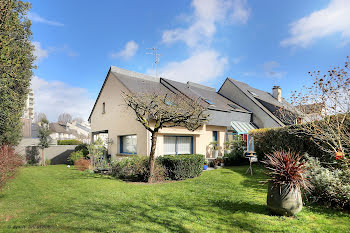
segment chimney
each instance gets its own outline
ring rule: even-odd
[[[280,102],[282,102],[282,91],[280,86],[273,86],[272,91],[272,96]]]

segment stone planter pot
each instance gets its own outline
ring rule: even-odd
[[[212,153],[213,157],[216,158],[218,157],[219,151],[217,150],[213,150]]]
[[[274,213],[279,215],[290,216],[294,215],[302,210],[302,198],[300,189],[288,190],[290,191],[287,190],[286,185],[274,185],[274,184],[270,182],[268,188],[267,201],[267,205],[270,210]]]

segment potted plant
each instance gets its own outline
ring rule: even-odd
[[[207,170],[208,168],[208,164],[205,160],[203,167],[203,170]]]
[[[219,167],[219,163],[218,159],[215,159],[212,161],[214,169],[217,169]]]
[[[225,155],[230,153],[232,150],[232,142],[230,141],[225,141],[224,144],[224,153]]]
[[[217,158],[219,153],[218,154],[219,150],[218,152],[219,149],[218,142],[214,141],[210,143],[210,146],[212,150],[212,156],[215,158]]]
[[[224,161],[222,157],[218,157],[217,159],[216,157],[217,166],[224,166],[223,160]]]
[[[306,170],[305,163],[300,161],[302,157],[297,153],[281,150],[265,156],[268,158],[263,162],[268,170],[268,174],[270,178],[268,181],[267,205],[270,210],[276,214],[290,216],[300,212],[302,208],[302,201],[301,188],[308,191],[310,185],[304,175]]]

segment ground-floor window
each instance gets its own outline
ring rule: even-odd
[[[127,135],[123,136],[120,136],[120,153],[129,154],[136,154],[137,152],[137,136],[135,135]]]
[[[165,155],[174,154],[192,154],[193,152],[193,137],[191,136],[164,136],[164,153]]]

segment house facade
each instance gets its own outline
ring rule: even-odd
[[[219,146],[219,156],[224,154],[224,142],[230,139],[232,135],[237,134],[245,135],[244,139],[248,140],[248,130],[263,127],[275,127],[284,126],[283,122],[265,107],[253,100],[242,90],[225,82],[218,92],[213,88],[190,82],[183,83],[163,78],[157,78],[112,66],[109,70],[89,118],[91,126],[92,140],[100,136],[108,140],[108,153],[114,158],[120,155],[134,154],[145,155],[149,154],[151,143],[151,134],[137,121],[133,111],[126,106],[121,94],[124,92],[141,93],[149,92],[162,93],[170,93],[181,94],[194,99],[200,99],[207,107],[210,117],[208,123],[202,126],[193,132],[181,127],[164,128],[159,131],[156,150],[156,156],[168,154],[204,154],[208,158],[213,157],[213,150],[209,143],[216,141]],[[273,102],[272,105],[277,103]]]
[[[81,141],[85,143],[89,143],[90,141],[90,135],[91,131],[90,127],[86,124],[82,124],[75,121],[71,123],[69,122],[65,124],[59,122],[55,123],[51,123],[49,124],[50,134],[51,139],[55,140],[59,140],[76,139]]]

